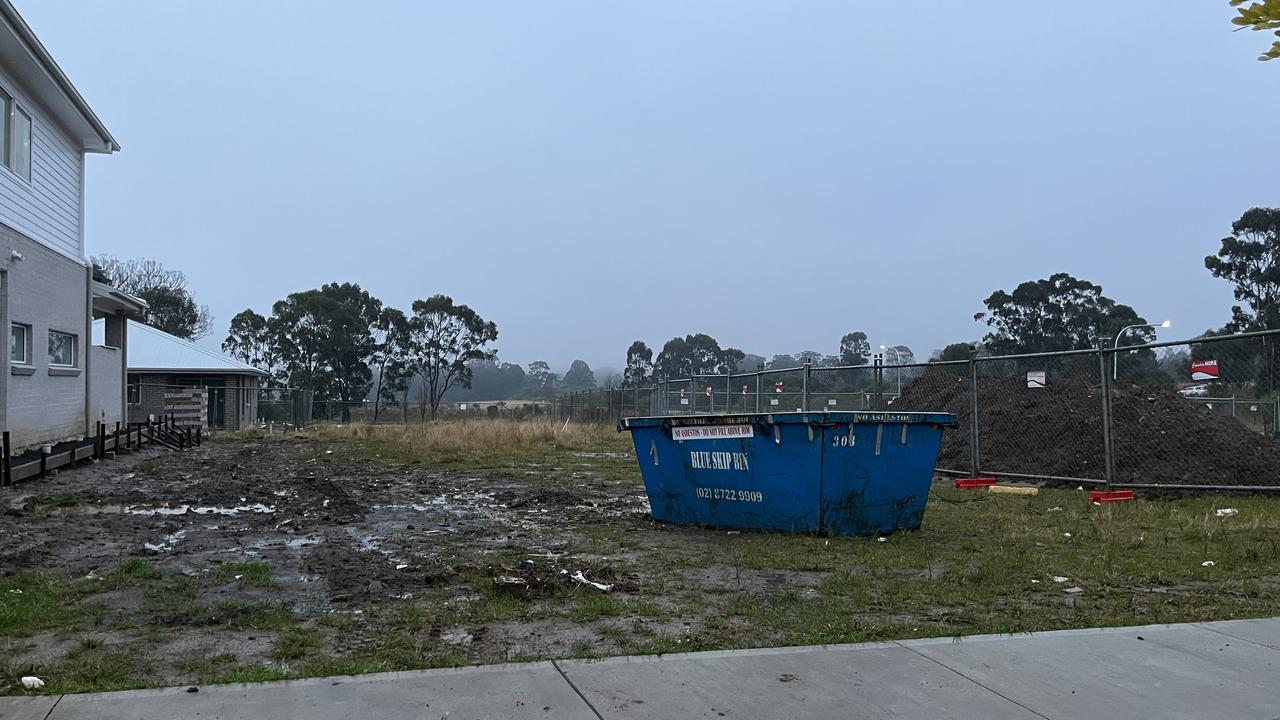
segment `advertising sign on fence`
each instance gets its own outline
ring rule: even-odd
[[[1028,388],[1044,388],[1046,385],[1046,371],[1039,370],[1037,371],[1028,371],[1026,379]]]
[[[1192,379],[1197,381],[1216,380],[1219,378],[1219,368],[1217,359],[1191,361],[1191,375]]]
[[[783,390],[783,382],[779,381],[775,383],[775,393],[781,393]]]
[[[743,385],[741,391],[744,396],[748,395],[748,387],[747,385]]]

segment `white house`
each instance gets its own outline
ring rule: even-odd
[[[15,449],[91,435],[95,421],[113,422],[125,420],[126,317],[146,307],[138,300],[96,280],[86,256],[84,235],[85,153],[115,153],[120,147],[9,1],[0,0],[0,320],[11,329],[10,351],[0,372],[0,428],[9,431]],[[91,324],[95,316],[105,321],[105,345],[91,346]]]

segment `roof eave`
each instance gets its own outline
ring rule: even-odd
[[[13,5],[11,0],[0,0],[0,15],[13,29],[15,34],[48,77],[58,88],[92,130],[97,137],[97,142],[92,142],[87,138],[82,138],[82,150],[86,152],[108,154],[119,151],[121,147],[57,63]]]
[[[260,377],[266,377],[267,373],[263,371],[254,369],[210,368],[164,368],[136,367],[131,365],[126,369],[130,373],[181,374],[212,375],[244,375]]]

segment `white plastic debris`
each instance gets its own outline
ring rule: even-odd
[[[244,577],[241,573],[241,575],[236,575],[235,574],[234,579],[238,581]]]
[[[1069,578],[1064,576],[1054,576],[1052,580],[1056,583],[1063,583],[1069,580]]]
[[[163,552],[167,549],[164,545],[160,545],[151,543],[144,543],[144,548],[151,552],[158,553]]]
[[[24,592],[20,589],[10,589],[8,594],[21,594]]]
[[[37,676],[23,676],[20,681],[24,688],[28,690],[34,690],[42,688],[45,686],[45,682]]]
[[[580,569],[570,576],[575,582],[592,587],[603,592],[607,592],[611,590],[613,586],[612,584],[605,584],[591,581],[585,577],[584,573]]]
[[[1064,538],[1071,538],[1072,536],[1073,535],[1069,532],[1064,532],[1063,535]]]
[[[1238,509],[1232,508],[1222,508],[1215,511],[1216,517],[1229,517],[1238,514]]]
[[[325,453],[327,455],[332,455],[334,451],[330,450],[326,450]]]
[[[882,543],[887,541],[887,537],[878,537],[876,541]]]
[[[741,531],[734,530],[732,531],[727,531],[726,535],[739,535]]]
[[[1050,508],[1045,512],[1061,512],[1063,509],[1059,506],[1055,506],[1055,507]]]
[[[405,563],[400,563],[402,564],[397,564],[395,567],[396,570],[401,570],[405,569],[409,567],[409,565]]]
[[[1070,594],[1081,594],[1085,592],[1083,588],[1078,586],[1073,586],[1064,590],[1065,593]]]
[[[1077,491],[1083,491],[1084,489],[1084,487],[1082,486],[1078,486],[1077,489]]]
[[[1029,581],[1033,584],[1039,584],[1040,582],[1040,580],[1036,579],[1032,579]]]
[[[1211,560],[1207,560],[1203,562],[1202,561],[1202,566],[1205,567],[1211,567],[1215,566],[1215,562]]]

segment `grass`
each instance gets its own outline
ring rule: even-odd
[[[310,432],[322,440],[344,443],[356,442],[380,457],[421,463],[432,467],[476,469],[498,469],[515,463],[525,467],[530,462],[556,460],[568,461],[574,452],[630,452],[629,440],[610,427],[592,424],[567,424],[537,420],[515,421],[479,419],[403,425],[399,424],[375,425],[361,423],[318,426]]]
[[[572,507],[518,536],[497,525],[452,544],[432,543],[431,552],[458,569],[457,577],[404,599],[339,603],[329,611],[296,611],[287,603],[209,599],[229,595],[274,599],[286,570],[263,561],[223,563],[207,574],[191,577],[162,571],[145,559],[126,559],[94,580],[27,572],[0,580],[0,644],[0,655],[10,655],[45,631],[79,643],[39,671],[55,676],[57,691],[113,689],[149,684],[151,658],[175,633],[262,638],[270,649],[246,658],[229,653],[183,658],[179,668],[192,682],[231,682],[463,665],[484,662],[951,636],[1267,616],[1280,607],[1280,498],[1211,496],[1090,505],[1084,492],[1050,488],[1033,497],[995,496],[938,482],[920,530],[876,537],[828,537],[716,530],[655,524],[642,515],[604,515],[588,506]],[[475,471],[475,482],[527,483],[613,496],[640,494],[639,477],[625,437],[606,427],[470,420],[407,426],[322,426],[303,436],[283,435],[254,442],[312,442],[304,454],[340,473],[351,463]],[[563,562],[602,558],[628,590],[602,593],[580,587],[563,587],[548,595],[525,600],[493,591],[490,567],[516,567],[547,547],[565,553]],[[94,596],[113,589],[142,600],[136,619],[107,614]],[[32,668],[0,660],[0,693],[13,692],[3,680]],[[468,647],[448,644],[441,636],[462,630],[476,634]],[[558,633],[560,645],[516,640]],[[1226,506],[1239,513],[1220,518],[1215,511]],[[81,638],[90,631],[114,640]]]
[[[28,571],[0,580],[0,637],[27,637],[44,630],[84,630],[98,625],[103,619],[104,611],[101,605],[83,602],[86,592],[78,583],[60,580],[46,573]]]
[[[250,562],[235,562],[225,563],[218,567],[216,576],[224,582],[233,581],[244,587],[257,587],[266,588],[274,586],[271,567],[267,563],[258,561]]]
[[[33,509],[38,507],[59,508],[72,508],[77,507],[82,504],[82,500],[75,494],[68,493],[59,495],[37,495],[30,498],[26,503],[26,509]]]

